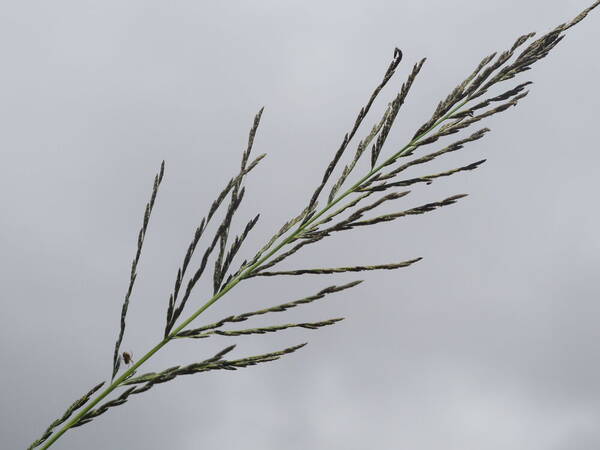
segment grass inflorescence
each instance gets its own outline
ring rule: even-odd
[[[129,281],[121,311],[120,326],[113,354],[111,378],[107,386],[101,382],[71,405],[29,448],[47,449],[67,431],[90,422],[111,409],[128,401],[130,397],[181,376],[216,370],[234,370],[277,360],[302,348],[305,343],[258,355],[225,359],[236,347],[231,345],[202,361],[138,375],[138,369],[170,342],[179,339],[205,339],[215,335],[236,338],[248,335],[274,333],[293,328],[315,330],[338,323],[344,319],[339,317],[308,322],[289,322],[259,327],[222,329],[257,317],[282,313],[357,286],[361,281],[327,287],[312,295],[255,311],[230,316],[213,323],[189,327],[203,312],[241,283],[255,277],[318,275],[404,268],[420,261],[421,257],[412,257],[401,262],[339,267],[314,267],[289,270],[271,270],[305,247],[315,244],[335,233],[397,220],[408,216],[424,214],[455,204],[467,194],[455,194],[440,200],[386,214],[374,213],[384,204],[392,204],[412,194],[410,190],[396,190],[420,184],[430,184],[436,180],[478,169],[485,159],[436,173],[407,178],[402,175],[408,168],[419,167],[483,138],[490,130],[484,127],[430,152],[423,151],[442,139],[461,132],[481,121],[515,106],[529,94],[530,80],[496,91],[543,58],[564,38],[564,33],[583,19],[600,4],[599,0],[570,21],[560,25],[536,40],[533,32],[520,36],[508,50],[486,56],[475,68],[434,110],[431,116],[418,128],[409,142],[397,151],[385,152],[385,145],[399,112],[424,66],[425,58],[415,63],[399,91],[362,139],[353,144],[354,140],[380,93],[393,78],[403,58],[402,52],[396,48],[382,79],[358,114],[349,132],[345,135],[306,206],[280,228],[251,259],[236,263],[239,251],[259,220],[258,214],[248,219],[244,228],[233,238],[231,232],[233,220],[244,198],[246,177],[266,155],[251,157],[255,139],[263,113],[262,107],[255,116],[237,173],[228,181],[196,228],[176,275],[173,290],[166,303],[165,325],[159,342],[129,366],[121,371],[121,345],[126,328],[126,320],[145,237],[165,171],[164,161],[154,179],[151,196],[144,213]],[[199,280],[212,267],[212,295],[203,305],[195,305],[192,313],[182,320]],[[192,269],[190,263],[204,237],[207,241],[198,266]],[[356,145],[354,153],[341,170],[336,170],[352,145]],[[209,222],[220,220],[213,235],[205,237]],[[359,162],[367,158],[369,170],[358,175]]]

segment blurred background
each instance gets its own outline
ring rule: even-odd
[[[166,172],[148,232],[131,305],[123,348],[140,357],[161,338],[168,295],[194,229],[230,176],[236,173],[254,113],[266,106],[253,152],[269,154],[247,180],[247,194],[232,231],[236,234],[256,211],[262,215],[241,256],[251,256],[276,229],[305,206],[331,157],[384,72],[397,45],[405,54],[396,76],[380,96],[359,137],[376,121],[418,59],[428,58],[387,142],[384,155],[400,148],[446,95],[490,52],[509,48],[517,36],[533,30],[542,33],[580,13],[593,0],[421,1],[246,1],[54,1],[0,2],[0,153],[4,167],[0,182],[0,275],[2,311],[0,318],[0,448],[25,448],[74,400],[110,374],[114,342],[144,207],[161,160],[166,160]],[[326,286],[365,278],[361,286],[305,307],[253,322],[260,325],[346,316],[343,323],[317,331],[291,330],[273,335],[176,342],[145,364],[143,372],[202,360],[227,345],[238,343],[234,357],[263,353],[308,340],[308,347],[279,361],[234,372],[218,372],[182,378],[156,388],[59,439],[56,449],[235,449],[590,450],[600,448],[600,316],[598,270],[600,264],[598,146],[600,10],[571,30],[556,49],[516,81],[534,80],[530,95],[517,107],[484,123],[494,131],[484,139],[413,173],[421,176],[487,158],[481,169],[414,188],[414,193],[391,206],[390,212],[466,192],[471,196],[436,212],[340,234],[290,258],[282,269],[396,262],[422,256],[422,262],[399,271],[247,280],[205,313],[206,321],[311,295]],[[190,310],[208,298],[211,282],[207,277],[190,301]]]

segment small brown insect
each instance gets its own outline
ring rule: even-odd
[[[125,352],[122,353],[122,358],[124,363],[128,365],[132,363],[133,363],[133,354],[130,352],[125,351]]]

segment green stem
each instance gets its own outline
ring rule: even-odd
[[[232,289],[241,281],[280,250],[284,246],[300,237],[305,230],[324,214],[349,195],[353,193],[364,183],[369,180],[385,167],[414,147],[418,145],[420,139],[427,135],[456,112],[460,108],[469,101],[468,97],[440,119],[428,130],[412,139],[407,145],[370,171],[342,194],[328,204],[308,221],[299,226],[297,230],[284,239],[270,251],[227,283],[222,289],[176,328],[166,337],[145,354],[118,378],[114,380],[111,384],[69,421],[58,431],[53,434],[44,444],[40,450],[46,450],[69,429],[79,422],[84,416],[128,378],[143,364],[207,309]]]

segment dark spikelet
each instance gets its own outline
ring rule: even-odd
[[[234,370],[241,368],[252,366],[265,362],[273,361],[279,359],[280,357],[294,352],[305,346],[306,343],[290,347],[278,351],[244,358],[235,360],[221,360],[209,363],[202,362],[183,367],[175,372],[175,376],[192,374],[214,370]],[[163,382],[160,378],[156,382],[158,383]]]
[[[494,60],[495,54],[485,57],[479,64],[473,73],[454,89],[446,99],[440,102],[431,118],[418,129],[410,143],[387,160],[381,167],[386,167],[393,164],[401,157],[410,156],[419,147],[433,143],[441,138],[458,132],[483,119],[504,111],[515,105],[529,93],[523,89],[531,82],[522,83],[503,93],[487,99],[473,106],[461,110],[469,101],[483,94],[491,85],[507,79],[508,75],[514,76],[516,70],[525,63],[516,61],[507,72],[503,72],[506,68],[505,64],[513,56],[514,52],[534,35],[530,33],[522,36],[517,39],[509,51],[502,53]],[[395,169],[385,174],[378,173],[366,180],[356,191],[360,192],[381,191],[389,187],[404,185],[392,183],[382,184],[372,187],[373,183],[392,178],[401,170]],[[534,43],[529,46],[534,50],[525,50],[524,54],[534,53],[539,60],[541,52],[535,50],[541,46],[547,51],[549,47]],[[497,102],[505,102],[477,116],[475,112]],[[425,137],[430,133],[439,126],[440,127],[432,136]],[[461,147],[457,144],[456,149]]]
[[[361,108],[356,119],[353,127],[349,133],[345,135],[339,148],[327,168],[320,184],[315,191],[308,205],[310,211],[316,203],[321,192],[327,183],[333,171],[337,165],[341,157],[364,119],[368,113],[373,103],[378,95],[393,75],[402,58],[402,52],[396,47],[392,61],[388,67],[381,83],[375,89],[365,106]]]
[[[402,192],[396,192],[388,194],[376,201],[357,210],[345,219],[328,228],[305,233],[305,238],[309,239],[317,237],[324,237],[329,236],[331,232],[337,231],[347,225],[361,218],[367,212],[376,208],[385,202],[398,199],[408,195],[411,191],[406,191]],[[384,190],[382,189],[372,189],[367,192],[372,194],[378,190]]]
[[[381,198],[374,202],[364,207],[359,209],[350,215],[346,220],[347,223],[351,223],[363,217],[363,214],[376,208],[382,204],[388,201],[399,199],[404,197],[410,193],[410,191],[404,191],[402,192],[396,192],[390,193]]]
[[[181,368],[181,366],[174,366],[159,373],[153,372],[147,373],[128,380],[125,384],[129,385],[134,384],[147,383],[160,376],[164,377],[171,374],[175,372]],[[225,355],[233,350],[237,345],[232,345],[225,348],[217,353],[211,357],[199,363],[194,364],[203,364],[212,363],[221,360]]]
[[[131,294],[135,283],[137,266],[141,255],[144,239],[146,234],[149,221],[160,185],[163,179],[165,163],[162,161],[159,173],[155,177],[150,201],[147,203],[144,214],[143,223],[138,235],[137,248],[132,264],[131,268],[129,285],[125,296],[121,311],[120,326],[120,330],[115,345],[113,360],[112,378],[114,378],[120,367],[120,347],[124,335],[126,324],[126,318]]]
[[[258,275],[260,271],[264,270],[268,268],[272,267],[286,259],[298,251],[305,246],[316,243],[321,240],[325,236],[316,236],[304,240],[300,242],[293,247],[289,250],[281,254],[269,262],[262,265],[256,268],[250,273],[246,274],[244,278],[250,278]]]
[[[213,287],[215,295],[218,290],[221,282],[224,276],[223,270],[223,264],[230,227],[233,216],[241,203],[245,192],[245,188],[242,188],[231,201],[226,215],[217,233],[219,245],[219,253],[216,259],[213,276]]]
[[[195,286],[203,274],[208,262],[208,260],[222,236],[226,231],[229,225],[229,220],[226,218],[233,213],[243,198],[244,190],[242,189],[237,197],[237,203],[231,204],[225,217],[219,228],[216,232],[212,242],[203,255],[200,266],[188,282],[185,293],[177,307],[175,308],[171,317],[171,321],[167,323],[165,330],[165,338],[169,335],[170,331],[183,311]]]
[[[411,215],[418,215],[433,211],[441,207],[442,207],[454,204],[458,200],[467,196],[467,194],[462,194],[458,195],[455,195],[438,202],[434,202],[426,204],[410,209],[396,213],[383,215],[370,219],[361,221],[353,222],[349,224],[345,224],[335,231],[340,231],[350,229],[359,226],[373,225],[373,224],[391,221],[399,218]]]
[[[403,85],[400,92],[393,101],[391,105],[390,112],[387,116],[382,130],[379,134],[376,142],[373,146],[371,152],[371,167],[374,168],[376,166],[377,160],[385,143],[389,133],[398,113],[406,98],[417,76],[426,60],[422,59],[421,61],[414,65],[413,69],[407,80]]]
[[[396,182],[378,185],[373,187],[367,188],[369,192],[383,191],[393,187],[404,187],[419,183],[424,183],[428,185],[432,183],[435,178],[447,177],[460,172],[475,170],[482,164],[487,161],[484,159],[458,168],[434,174],[403,180]]]
[[[265,107],[261,107],[259,111],[255,116],[251,129],[249,133],[247,146],[246,150],[243,155],[241,164],[241,168],[240,173],[243,173],[246,167],[249,156],[253,147],[254,141],[263,112]],[[241,178],[238,182],[238,189],[241,182]]]
[[[355,199],[347,205],[324,219],[305,232],[302,238],[303,240],[287,251],[256,269],[245,277],[248,278],[259,276],[272,276],[263,274],[265,273],[271,274],[276,272],[263,272],[281,262],[289,257],[305,246],[311,244],[315,243],[328,236],[330,232],[348,229],[353,227],[352,223],[362,217],[364,213],[375,208],[385,202],[391,200],[397,199],[407,195],[410,191],[398,193],[391,193],[373,203],[362,208],[353,213],[350,217],[324,230],[318,230],[318,226],[330,220],[356,204],[361,200],[367,197],[371,193],[367,193]]]
[[[472,74],[456,87],[450,95],[438,105],[431,118],[418,129],[410,143],[386,161],[381,167],[392,165],[398,158],[410,156],[416,148],[433,143],[445,136],[457,133],[475,123],[483,119],[504,111],[515,105],[529,93],[523,89],[531,82],[522,83],[498,95],[494,96],[465,109],[460,110],[467,103],[485,93],[492,85],[513,77],[532,63],[545,56],[553,46],[559,42],[560,27],[534,42],[522,52],[513,64],[507,64],[515,52],[519,48],[535,34],[531,33],[524,35],[516,40],[510,50],[504,52],[497,57],[493,54],[483,59]],[[371,189],[373,183],[391,178],[398,173],[398,168],[386,174],[377,174],[364,182],[356,191],[382,190],[386,187],[397,185],[392,183],[381,184]],[[475,116],[475,112],[497,102],[503,102],[498,106]],[[441,125],[441,127],[430,137],[425,136]]]
[[[478,65],[474,71],[460,84],[467,87],[477,75],[478,76],[481,71],[485,67],[496,57],[497,53],[495,52],[483,58]]]
[[[226,354],[230,352],[237,346],[233,345],[227,347],[220,351],[211,358],[210,358],[204,361],[209,362],[214,362],[222,359]]]
[[[600,6],[600,0],[596,0],[591,6],[587,8],[583,11],[577,16],[569,22],[562,26],[562,30],[565,31],[569,29],[580,22],[587,17],[588,14],[594,9],[599,6]]]
[[[184,295],[178,305],[176,306],[173,300],[173,306],[169,305],[169,308],[172,312],[166,316],[168,320],[166,325],[164,334],[165,338],[169,335],[170,331],[181,314],[197,282],[198,282],[205,270],[208,260],[217,244],[219,235],[218,233],[213,239],[212,243],[205,251],[201,261],[201,264],[188,282]]]
[[[172,314],[168,315],[168,319],[170,319],[166,324],[164,336],[165,338],[169,335],[170,331],[181,314],[196,284],[199,280],[204,272],[209,258],[214,250],[220,236],[219,232],[217,232],[210,246],[204,252],[200,265],[187,284],[186,290],[178,306],[174,305]]]
[[[213,290],[216,295],[219,290],[223,279],[227,270],[224,266],[225,253],[227,250],[227,244],[231,222],[234,215],[241,202],[242,197],[240,189],[243,178],[239,177],[232,191],[228,213],[224,219],[220,228],[221,232],[219,240],[219,252],[215,264],[213,278]],[[264,108],[261,108],[254,118],[253,124],[249,133],[247,147],[243,154],[240,169],[240,173],[244,173],[254,142],[256,134]]]
[[[369,266],[357,266],[334,268],[305,269],[289,271],[269,272],[261,272],[256,275],[258,276],[268,276],[291,275],[318,274],[328,274],[348,272],[357,272],[377,270],[391,270],[409,266],[416,262],[420,261],[423,258],[418,258],[397,263]]]
[[[413,137],[413,140],[418,140],[430,130],[435,127],[448,111],[467,96],[467,88],[474,78],[483,76],[482,71],[493,59],[497,53],[493,53],[482,60],[471,74],[448,95],[445,100],[440,102],[429,120],[422,125],[416,132]],[[489,70],[491,71],[489,67],[485,70]]]
[[[494,108],[472,117],[462,117],[453,122],[442,127],[433,135],[418,142],[417,146],[424,146],[435,142],[445,136],[457,133],[473,124],[486,118],[505,111],[511,107],[516,106],[520,100],[528,95],[529,91],[525,91],[518,95]]]
[[[477,97],[483,94],[485,90],[479,90],[483,83],[497,70],[501,67],[514,55],[515,51],[523,45],[527,41],[535,35],[535,33],[528,33],[517,38],[511,49],[500,54],[494,63],[489,66],[477,77],[474,80],[464,94],[469,99]]]
[[[167,325],[171,322],[173,310],[177,301],[182,282],[191,259],[198,243],[206,227],[213,216],[219,208],[225,198],[238,182],[248,173],[264,158],[265,154],[262,154],[252,161],[250,165],[244,168],[236,177],[230,179],[228,183],[213,202],[206,217],[202,219],[200,226],[195,231],[194,236],[188,248],[182,266],[178,271],[176,279],[174,291],[169,300],[169,306],[167,314]]]
[[[375,137],[379,134],[391,111],[391,104],[390,104],[383,115],[380,121],[374,125],[370,133],[364,139],[359,142],[354,158],[351,163],[345,166],[339,178],[332,188],[328,198],[328,203],[332,202],[335,196],[350,174],[353,171],[365,150],[370,144]]]
[[[276,360],[283,356],[294,352],[305,346],[306,343],[290,347],[278,351],[235,360],[207,360],[182,367],[175,367],[159,373],[151,373],[129,380],[124,384],[136,384],[145,383],[146,390],[154,385],[170,381],[178,376],[205,372],[215,370],[234,370]]]
[[[472,124],[491,116],[504,111],[511,107],[516,106],[520,100],[524,98],[528,95],[529,91],[525,91],[515,96],[510,99],[510,100],[480,114],[472,117],[458,119],[455,123],[441,129],[441,134],[442,136],[455,133],[471,125]]]
[[[165,339],[169,334],[176,321],[182,313],[192,291],[198,281],[204,272],[209,258],[224,234],[228,233],[229,227],[233,214],[243,199],[244,190],[243,187],[240,191],[236,192],[236,202],[230,203],[224,219],[217,230],[211,243],[204,253],[200,266],[188,282],[184,296],[177,306],[177,299],[173,294],[169,300],[164,335]],[[238,181],[241,181],[244,176],[257,166],[260,161],[264,158],[265,154],[262,154],[257,157],[249,164],[243,163],[243,167],[238,175],[231,180],[213,203],[206,220],[203,220],[200,232],[196,231],[193,242],[190,246],[192,248],[188,259],[188,264],[197,244],[196,235],[199,239],[208,222],[220,205],[228,193],[234,189]],[[179,292],[183,277],[183,272],[180,268],[176,282],[177,294]],[[219,272],[214,274],[222,278],[224,275]],[[254,134],[251,130],[252,142],[253,142],[255,130],[253,126]],[[219,278],[214,277],[214,282]],[[247,149],[244,155],[249,152]],[[243,155],[243,159],[248,157]]]
[[[223,190],[219,194],[216,199],[212,203],[207,216],[204,220],[208,223],[219,208],[225,198],[229,193],[236,183],[239,177],[235,177],[231,178]]]
[[[528,40],[536,35],[535,31],[521,36],[517,38],[515,42],[509,51],[510,54],[512,54]]]
[[[133,394],[138,393],[136,387],[133,387],[126,390],[118,397],[101,405],[101,406],[86,413],[76,424],[71,427],[74,428],[81,426],[90,422],[95,418],[101,415],[111,408],[124,404],[128,399],[129,396]]]
[[[472,142],[480,139],[485,136],[485,134],[491,130],[488,128],[484,128],[477,131],[466,138],[457,141],[445,147],[440,150],[410,161],[379,177],[378,181],[382,181],[393,178],[398,174],[413,166],[429,162],[442,155],[462,149],[466,143]],[[361,186],[361,190],[367,188],[368,184]]]
[[[567,23],[558,27],[530,44],[512,63],[508,63],[518,49],[526,42],[536,34],[530,33],[520,36],[509,50],[503,52],[492,62],[494,55],[484,58],[475,71],[454,90],[445,100],[440,103],[431,118],[417,130],[413,139],[417,140],[421,138],[442,121],[446,120],[449,113],[450,117],[454,112],[453,108],[457,109],[464,104],[484,94],[494,85],[512,78],[518,74],[529,69],[531,65],[546,56],[563,38],[561,33],[570,27]],[[579,20],[583,19],[596,5],[593,5]],[[464,114],[469,114],[467,110]]]
[[[385,222],[409,215],[414,215],[423,214],[434,210],[440,207],[449,205],[454,203],[459,199],[466,196],[465,194],[450,197],[440,202],[430,203],[397,213],[379,216],[372,219],[362,220],[358,220],[363,217],[364,213],[374,209],[386,201],[394,200],[406,196],[411,191],[403,191],[405,192],[391,193],[383,197],[371,204],[358,210],[347,218],[325,229],[311,232],[307,236],[308,239],[321,239],[330,235],[331,233],[350,230],[358,226],[372,225],[378,223]],[[482,161],[445,173],[428,176],[434,178],[445,176],[449,176],[456,172],[474,169],[484,161]],[[384,186],[376,186],[368,189],[372,192],[380,191],[396,185],[396,183],[389,183]],[[279,275],[281,272],[266,272],[267,275],[263,272],[259,272],[254,276],[271,276],[275,274]],[[425,182],[431,180],[422,180]],[[290,275],[293,273],[285,273]]]
[[[236,236],[226,256],[222,266],[221,273],[224,274],[229,268],[233,260],[237,254],[246,238],[250,232],[254,227],[258,221],[260,214],[258,214],[248,222],[245,228],[240,236]],[[231,275],[229,279],[232,279]]]
[[[245,321],[251,317],[276,312],[283,312],[301,305],[308,304],[323,298],[328,294],[340,292],[344,290],[352,288],[362,283],[362,280],[358,280],[339,286],[334,285],[323,289],[316,294],[311,296],[259,310],[245,313],[238,315],[230,316],[213,323],[194,329],[180,332],[176,337],[185,337],[200,334],[209,330],[213,330],[222,326],[228,323],[237,323]]]
[[[33,448],[37,447],[47,440],[52,434],[54,429],[63,423],[77,410],[87,403],[89,399],[106,383],[102,382],[95,386],[88,392],[84,396],[77,400],[72,404],[69,407],[61,417],[50,424],[50,425],[46,430],[41,437],[31,444],[28,448],[28,450],[35,449]]]
[[[359,143],[354,158],[351,163],[345,166],[339,178],[332,188],[328,198],[328,203],[332,202],[341,187],[355,167],[366,148],[376,136],[377,140],[373,145],[371,149],[371,166],[373,169],[385,143],[399,111],[405,100],[413,84],[425,61],[423,58],[421,61],[414,65],[413,69],[407,80],[403,85],[401,90],[395,98],[388,106],[380,122],[375,125],[368,136]]]
[[[196,228],[193,239],[188,248],[182,266],[178,271],[175,283],[174,292],[170,295],[167,313],[167,325],[171,322],[175,305],[177,301],[183,279],[186,273],[187,268],[205,228],[207,221],[211,219],[212,214],[209,211],[208,219],[203,218],[200,225]]]
[[[486,92],[489,88],[498,83],[512,78],[520,73],[530,69],[532,65],[547,55],[564,37],[564,32],[584,19],[591,11],[600,4],[597,0],[593,5],[583,11],[570,22],[560,25],[533,42],[511,63],[499,69],[497,73],[488,80],[485,84],[479,83],[473,86],[469,93],[471,99],[478,97]],[[516,48],[521,46],[526,40],[534,35],[534,33],[519,38],[511,50],[507,52],[508,56],[497,68],[504,64],[513,55]]]
[[[526,85],[527,86],[533,83],[529,81],[517,86],[495,97],[490,98],[471,107],[466,110],[460,112],[453,115],[449,117],[450,120],[455,119],[459,119],[465,117],[473,117],[475,111],[483,108],[488,106],[492,103],[506,100],[511,97],[515,96],[525,89]]]
[[[460,84],[451,92],[445,100],[440,102],[429,121],[422,125],[415,134],[413,139],[418,139],[424,135],[438,123],[448,111],[467,96],[467,87],[477,76],[482,77],[481,73],[484,68],[491,73],[492,69],[486,66],[493,60],[496,55],[495,52],[483,58],[474,71]]]
[[[183,280],[190,261],[193,255],[199,241],[206,227],[220,206],[227,195],[233,188],[241,177],[246,174],[255,167],[264,155],[261,155],[246,169],[235,177],[231,179],[213,202],[206,217],[202,219],[200,226],[196,228],[192,241],[189,246],[184,259],[182,266],[178,271],[175,283],[174,293],[170,295],[167,313],[165,331],[165,338],[169,333],[170,329],[175,320],[173,316],[178,297]]]
[[[342,207],[338,209],[317,223],[312,225],[301,237],[306,238],[311,236],[311,232],[317,229],[321,225],[330,222],[334,218],[339,215],[347,211],[355,206],[363,200],[372,194],[372,192],[367,192],[360,195]]]
[[[235,275],[237,276],[244,268],[254,265],[266,251],[268,251],[277,240],[286,233],[294,226],[306,218],[310,211],[308,207],[307,207],[297,216],[293,218],[288,221],[280,228],[251,260],[242,265],[238,270]]]
[[[122,386],[142,383],[146,383],[141,386],[134,386],[125,390],[118,397],[103,404],[85,414],[73,427],[74,428],[88,423],[97,417],[101,415],[111,408],[121,405],[127,402],[131,395],[138,394],[146,391],[153,387],[156,383],[168,381],[176,376],[181,367],[175,366],[164,371],[158,374],[151,373],[136,377],[131,377],[121,384]],[[208,365],[213,364],[221,360],[223,356],[235,348],[235,344],[222,350],[213,356],[197,364],[204,365]]]
[[[302,328],[315,330],[327,326],[332,325],[344,319],[342,318],[336,318],[323,321],[289,324],[287,324],[239,330],[229,330],[225,331],[221,330],[215,330],[196,334],[188,333],[184,335],[180,334],[176,337],[186,337],[195,339],[206,338],[212,335],[227,336],[231,337],[236,336],[273,333],[275,332],[292,328]]]

